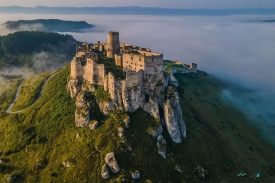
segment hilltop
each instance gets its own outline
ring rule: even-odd
[[[1,25],[7,26],[6,27],[10,30],[20,30],[20,28],[25,27],[29,27],[36,28],[36,30],[44,31],[57,32],[80,32],[85,31],[85,30],[94,28],[96,26],[87,23],[86,21],[73,21],[54,19],[37,19],[35,20],[22,20],[12,21],[8,21]]]
[[[16,175],[19,182],[49,182],[53,181],[80,182],[90,181],[97,182],[104,182],[100,174],[106,151],[116,151],[116,158],[121,170],[118,174],[112,174],[108,182],[120,182],[123,178],[131,182],[131,171],[139,170],[141,174],[140,182],[248,182],[256,182],[254,174],[261,171],[260,182],[273,182],[275,178],[274,149],[259,137],[242,113],[224,103],[220,96],[220,91],[224,87],[223,83],[205,72],[200,71],[196,74],[174,74],[180,83],[178,88],[183,115],[187,128],[187,139],[181,144],[176,144],[170,139],[167,130],[163,134],[167,141],[167,152],[169,156],[165,160],[158,154],[157,141],[146,132],[154,122],[154,118],[142,110],[131,113],[127,113],[130,117],[130,128],[126,129],[124,138],[128,141],[124,144],[116,132],[125,114],[118,111],[106,116],[102,115],[98,107],[94,106],[94,120],[99,121],[99,126],[94,131],[88,128],[76,128],[74,122],[75,100],[72,100],[66,90],[67,78],[69,74],[69,68],[65,68],[49,81],[42,96],[38,102],[22,113],[16,114],[5,114],[5,108],[1,108],[0,129],[0,158],[6,162],[0,165],[0,182],[6,181],[7,177],[12,174]],[[11,103],[12,96],[17,88],[12,85],[9,92],[1,96],[0,102]],[[202,178],[196,167],[202,166],[207,172],[206,179]],[[241,172],[247,173],[247,177],[236,177]],[[71,166],[67,168],[61,164],[68,161]],[[182,173],[175,170],[175,166],[179,167]]]
[[[205,72],[197,70],[197,63],[185,64],[178,61],[163,61],[163,54],[154,52],[149,49],[120,42],[119,33],[110,31],[107,40],[103,44],[99,41],[95,44],[84,43],[75,47],[73,60],[63,68],[56,71],[32,75],[23,80],[18,76],[2,75],[9,81],[7,86],[0,94],[0,182],[19,182],[162,182],[273,182],[275,178],[275,149],[260,137],[245,115],[223,100],[221,91],[227,87],[223,82]],[[18,50],[9,49],[8,45],[4,53],[11,55],[11,51],[18,55]],[[30,53],[36,48],[28,48]]]

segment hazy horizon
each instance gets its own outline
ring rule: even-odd
[[[207,0],[209,1],[201,0],[191,0],[193,1],[185,0],[173,0],[173,2],[165,0],[149,0],[151,1],[143,0],[136,1],[130,0],[112,0],[114,1],[104,0],[99,1],[91,0],[80,0],[76,1],[72,0],[61,0],[57,1],[51,0],[46,1],[40,0],[33,1],[11,0],[2,0],[0,5],[7,6],[11,6],[15,5],[20,6],[27,6],[32,7],[40,5],[45,6],[65,6],[63,5],[70,6],[85,7],[94,6],[92,7],[101,6],[113,7],[116,6],[131,6],[154,7],[178,8],[271,8],[275,8],[275,4],[273,0],[264,0],[260,1],[256,0],[241,0],[243,1],[235,0],[228,1],[222,0]]]

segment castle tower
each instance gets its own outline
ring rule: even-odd
[[[189,68],[190,72],[195,73],[197,73],[197,64],[195,63],[191,63]]]
[[[114,58],[114,54],[116,54],[120,52],[120,47],[119,36],[119,32],[116,32],[110,31],[108,34],[107,49],[106,47],[107,57],[110,58]]]

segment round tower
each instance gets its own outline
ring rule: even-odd
[[[107,49],[107,57],[110,58],[114,58],[114,54],[116,54],[120,52],[120,47],[119,36],[119,32],[115,32],[111,31],[108,33],[108,37],[107,46],[108,44],[106,51]]]

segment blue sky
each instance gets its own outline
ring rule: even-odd
[[[0,6],[9,6],[13,5],[24,6],[35,6],[39,5],[50,6],[91,6],[89,7],[96,6],[139,6],[156,7],[179,8],[275,8],[275,0],[1,0]]]

